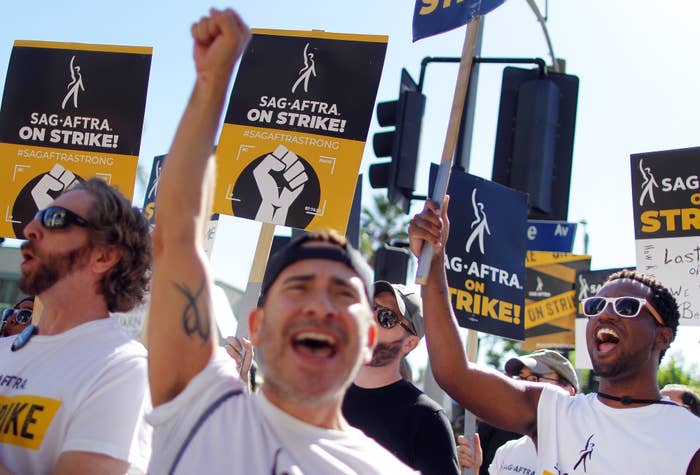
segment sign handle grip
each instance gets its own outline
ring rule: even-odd
[[[451,170],[451,160],[441,161],[438,171],[435,186],[431,198],[433,202],[439,205],[440,209],[445,195],[447,191]],[[433,255],[434,250],[431,244],[425,243],[422,249],[418,264],[416,282],[421,285],[427,284],[427,276],[430,269],[430,265]]]

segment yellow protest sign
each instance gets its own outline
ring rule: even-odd
[[[37,210],[44,208],[61,193],[83,179],[99,177],[117,187],[129,198],[133,193],[143,121],[152,48],[140,47],[30,41],[16,41],[11,54],[0,113],[0,173],[4,179],[0,191],[0,236],[21,237],[23,228],[33,217]]]
[[[590,268],[590,256],[556,252],[528,251],[526,259],[526,270],[525,329],[525,339],[522,348],[525,352],[543,348],[574,348],[575,338],[574,332],[577,307],[574,288],[577,272],[585,271]]]
[[[251,41],[241,60],[217,150],[217,182],[214,204],[214,212],[304,229],[330,227],[345,232],[386,49],[387,37],[328,33],[272,30],[254,30]]]

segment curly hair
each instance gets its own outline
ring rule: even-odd
[[[92,178],[73,187],[70,191],[81,190],[90,194],[94,199],[87,219],[90,224],[89,229],[92,245],[114,246],[120,252],[120,259],[102,278],[98,285],[110,312],[127,312],[142,302],[145,294],[149,289],[151,261],[151,239],[148,222],[139,209],[131,206],[130,202],[115,188],[98,178]]]
[[[610,275],[605,283],[620,279],[629,279],[634,280],[643,284],[651,290],[651,295],[649,299],[650,304],[658,311],[664,321],[664,325],[672,330],[673,340],[676,337],[680,316],[678,309],[677,301],[668,288],[664,287],[658,280],[648,275],[636,271],[628,270],[621,270]],[[659,362],[664,357],[666,350],[663,350],[660,355]]]

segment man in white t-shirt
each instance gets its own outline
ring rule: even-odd
[[[496,426],[537,438],[538,474],[600,474],[604,473],[669,474],[700,474],[700,421],[683,408],[661,397],[657,380],[659,362],[675,336],[680,317],[673,295],[654,278],[626,270],[612,275],[595,297],[583,301],[584,313],[589,316],[586,335],[588,349],[595,370],[600,379],[600,392],[573,396],[551,385],[510,379],[495,370],[468,362],[463,351],[451,305],[445,270],[445,243],[449,234],[446,197],[441,209],[431,201],[410,221],[409,232],[413,251],[418,254],[426,242],[435,248],[422,294],[424,305],[433,310],[425,316],[426,339],[432,367],[437,381],[450,396],[481,418]]]
[[[509,359],[505,365],[505,373],[515,379],[533,382],[540,382],[554,385],[562,388],[573,396],[578,390],[579,385],[576,373],[570,362],[561,354],[553,350],[546,349]],[[535,475],[537,468],[537,453],[535,444],[530,436],[524,436],[519,439],[509,440],[496,450],[488,469],[489,475],[505,475],[512,474]],[[461,437],[457,440],[460,446],[466,448],[459,451],[460,462],[463,467],[472,465],[463,463],[463,455],[472,448],[466,438]]]
[[[100,179],[94,178],[69,188],[24,227],[20,287],[25,293],[38,296],[43,305],[40,322],[27,326],[19,335],[0,339],[0,461],[10,473],[25,474],[122,474],[146,470],[150,453],[150,430],[143,418],[150,405],[147,389],[147,365],[145,348],[127,335],[109,313],[127,311],[142,301],[148,285],[151,245],[147,220],[118,191]]]
[[[197,79],[162,172],[157,200],[158,218],[154,232],[154,263],[152,295],[148,318],[149,378],[155,411],[148,417],[154,428],[153,451],[149,473],[267,474],[404,473],[413,472],[382,447],[348,424],[340,412],[343,395],[363,362],[369,361],[376,334],[370,305],[372,282],[367,264],[342,236],[329,232],[307,234],[293,241],[271,257],[262,283],[259,304],[249,315],[250,334],[266,378],[259,394],[247,395],[231,358],[221,349],[216,349],[209,265],[201,247],[214,184],[213,161],[210,155],[233,66],[247,42],[248,28],[233,10],[214,11],[192,26]]]

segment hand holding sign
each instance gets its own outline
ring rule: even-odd
[[[79,182],[73,173],[67,170],[57,163],[47,174],[45,174],[32,190],[31,194],[39,210],[46,208],[55,198],[57,194],[69,189]],[[51,195],[49,192],[53,192]]]
[[[421,255],[425,242],[431,245],[440,252],[432,253],[431,260],[444,259],[444,247],[447,241],[449,234],[450,224],[447,213],[450,196],[445,194],[441,210],[434,202],[427,200],[422,211],[414,216],[409,225],[409,237],[411,250],[417,256]]]
[[[281,225],[285,225],[288,212],[291,205],[299,196],[309,178],[302,163],[296,155],[281,144],[271,153],[266,156],[253,172],[262,201],[255,219]],[[278,186],[277,179],[271,174],[278,171],[281,175],[282,186]]]

